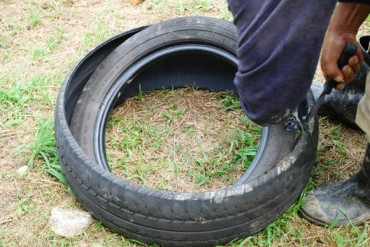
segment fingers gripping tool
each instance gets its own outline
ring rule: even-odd
[[[310,110],[307,116],[300,119],[297,112],[290,117],[285,124],[286,130],[290,132],[296,132],[299,130],[304,130],[308,122],[317,114],[320,107],[323,103],[326,95],[329,95],[332,91],[332,89],[336,86],[338,82],[331,78],[328,78],[325,83],[322,92],[315,103]],[[357,46],[349,42],[342,52],[340,57],[338,61],[338,65],[339,69],[341,69],[348,64],[349,59],[357,53]],[[300,121],[304,119],[306,121]]]
[[[331,78],[327,79],[324,85],[324,88],[313,107],[311,109],[308,115],[309,120],[318,113],[318,110],[323,103],[326,95],[329,95],[332,91],[332,89],[336,86],[338,82]],[[357,53],[357,47],[356,45],[352,43],[348,43],[347,45],[342,52],[340,57],[338,61],[338,65],[339,69],[341,69],[346,65],[348,64],[348,60]]]

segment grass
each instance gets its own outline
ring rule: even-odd
[[[93,31],[89,33],[85,34],[84,39],[84,45],[87,49],[88,48],[104,41],[107,37],[107,23],[102,20],[96,24]]]
[[[28,21],[28,25],[27,27],[28,29],[32,29],[36,27],[41,21],[40,10],[38,9],[34,9],[34,8],[29,10],[27,21]]]
[[[31,147],[32,152],[28,162],[28,166],[32,167],[37,159],[44,163],[44,170],[49,174],[57,179],[61,183],[65,185],[67,184],[66,180],[63,175],[59,163],[59,158],[57,153],[55,140],[53,128],[54,124],[53,120],[49,119],[40,119],[39,127],[34,137],[34,142]]]
[[[196,191],[219,188],[232,185],[241,174],[250,164],[256,152],[258,143],[261,133],[261,129],[246,118],[243,113],[236,98],[226,93],[215,93],[188,88],[187,89],[167,90],[142,94],[137,97],[127,100],[124,105],[115,110],[108,124],[106,148],[110,162],[115,173],[140,184],[160,189],[164,189],[163,183],[167,183],[165,190]],[[226,130],[224,126],[230,126]]]
[[[226,7],[225,2],[220,1],[202,0],[179,0],[175,1],[163,0],[150,0],[147,5],[147,9],[154,13],[174,13],[181,16],[186,15],[191,15],[195,16],[202,15],[213,16],[228,20],[232,20],[232,16]],[[217,15],[213,14],[217,13]]]
[[[63,79],[72,66],[90,49],[107,38],[122,31],[184,15],[205,15],[231,20],[225,1],[207,0],[147,0],[144,4],[134,7],[121,0],[101,1],[79,1],[62,0],[58,1],[0,1],[0,19],[0,167],[0,246],[144,246],[139,241],[129,239],[112,232],[97,221],[83,235],[70,239],[58,237],[48,228],[48,218],[52,207],[82,208],[65,185],[56,153],[53,126],[53,115],[56,96]],[[258,140],[258,127],[249,124],[240,112],[238,101],[226,94],[213,94],[187,89],[183,91],[166,91],[155,94],[142,94],[128,101],[114,113],[109,124],[108,146],[114,172],[138,183],[165,190],[185,190],[187,182],[193,192],[226,186],[232,183],[248,165],[255,153]],[[328,227],[317,227],[308,223],[298,215],[299,206],[303,201],[302,197],[290,210],[259,233],[244,239],[234,241],[226,246],[369,246],[369,225],[334,228]],[[306,188],[311,189],[328,182],[345,179],[358,170],[363,157],[365,139],[360,132],[323,118],[320,122],[321,131],[317,162],[311,181]],[[193,105],[187,105],[175,95],[211,100],[212,105],[206,111],[217,109],[214,113],[222,122],[212,126],[217,121],[206,117],[200,123],[188,117],[192,110],[197,109],[193,99],[189,101]],[[30,166],[27,174],[20,176],[14,171],[25,165]],[[361,34],[370,33],[368,21],[361,29]],[[169,183],[176,177],[180,177],[184,183],[178,185]],[[167,148],[164,154],[155,156],[155,150]],[[139,115],[142,121],[157,123],[150,125],[138,121]],[[151,153],[153,156],[143,156],[143,152]],[[120,113],[127,117],[124,122]],[[171,143],[166,140],[178,140]],[[165,171],[158,175],[159,170]],[[181,156],[175,154],[182,152]]]
[[[62,43],[63,39],[65,39],[63,30],[59,29],[61,28],[56,28],[55,33],[54,35],[47,37],[47,39],[44,45],[39,46],[34,50],[33,55],[34,58],[41,58],[46,56],[50,54]]]
[[[8,79],[4,78],[2,82],[4,86],[0,88],[0,109],[5,113],[0,120],[0,127],[10,127],[14,125],[20,125],[25,122],[26,119],[32,115],[32,111],[29,110],[38,102],[42,102],[42,105],[37,108],[47,107],[49,109],[53,107],[54,99],[56,94],[50,89],[54,89],[55,77],[49,77],[35,73],[29,77],[29,81],[24,81],[22,80],[13,82],[10,78]],[[19,76],[19,72],[16,72],[10,76]]]

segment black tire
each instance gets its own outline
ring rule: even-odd
[[[96,218],[112,229],[124,235],[149,243],[155,243],[171,246],[210,246],[226,243],[236,238],[242,238],[261,230],[291,206],[298,197],[309,177],[315,158],[317,142],[317,118],[312,119],[297,141],[292,133],[286,131],[283,124],[264,129],[258,153],[251,166],[234,186],[214,191],[198,193],[184,193],[160,191],[130,183],[110,173],[104,155],[104,126],[111,109],[126,98],[136,94],[141,86],[141,90],[146,91],[167,87],[180,87],[189,85],[212,90],[235,90],[232,82],[236,68],[236,36],[235,27],[229,22],[210,18],[198,17],[191,17],[172,20],[149,27],[130,38],[112,52],[96,70],[88,82],[75,79],[80,72],[78,67],[66,78],[57,101],[55,125],[58,149],[64,174],[77,198]],[[298,111],[301,116],[306,115],[313,102],[313,95],[309,95]],[[71,103],[70,96],[81,94],[79,100]],[[167,73],[165,66],[171,66],[171,73]],[[72,90],[84,87],[76,93]],[[189,59],[195,56],[197,61]]]

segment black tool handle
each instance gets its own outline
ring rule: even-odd
[[[353,56],[357,54],[357,47],[356,45],[352,43],[348,43],[347,45],[342,52],[342,53],[338,61],[338,65],[339,69],[341,69],[346,65],[348,64],[348,60]],[[322,91],[326,94],[330,94],[332,90],[337,84],[338,82],[331,78],[327,80],[324,86],[324,91]]]

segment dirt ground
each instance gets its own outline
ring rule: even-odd
[[[45,170],[46,165],[44,160],[37,156],[34,162],[30,162],[32,155],[40,143],[36,143],[35,136],[40,132],[39,123],[47,119],[53,119],[55,101],[60,86],[65,76],[73,66],[88,50],[108,38],[125,30],[162,21],[171,18],[189,15],[204,15],[231,20],[225,1],[217,0],[192,1],[148,0],[135,6],[124,0],[0,0],[0,195],[0,246],[81,246],[143,246],[136,241],[128,239],[113,232],[96,222],[83,235],[70,239],[58,237],[49,228],[48,221],[52,207],[60,207],[74,209],[82,209],[68,187],[60,182]],[[369,224],[359,227],[323,228],[309,224],[294,212],[251,239],[235,241],[228,246],[254,246],[259,245],[286,246],[369,246]],[[312,186],[345,179],[357,171],[362,160],[365,146],[365,138],[360,131],[323,118],[320,121],[320,143],[318,151],[317,165],[312,176]],[[360,34],[370,33],[370,24],[368,23],[360,29]],[[28,165],[29,169],[23,176],[15,172],[20,168]],[[319,69],[315,78],[322,80]]]

